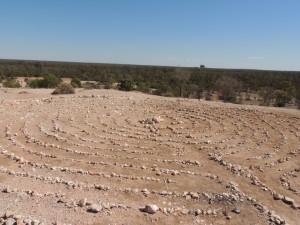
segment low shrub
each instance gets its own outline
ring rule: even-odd
[[[62,83],[60,84],[59,84],[57,88],[52,92],[53,95],[64,94],[75,94],[75,91],[71,84]]]
[[[31,88],[55,88],[61,83],[61,79],[58,77],[54,75],[50,74],[43,76],[43,79],[39,79],[29,80],[26,81],[27,85]]]
[[[20,88],[21,86],[21,85],[18,80],[17,80],[14,78],[8,78],[7,80],[3,82],[3,86],[9,88]]]
[[[81,82],[82,81],[78,78],[73,78],[71,82],[72,87],[75,88],[81,88],[82,87]]]

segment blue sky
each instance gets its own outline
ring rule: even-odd
[[[180,66],[199,66],[203,63],[206,67],[223,68],[239,68],[283,70],[300,70],[300,1],[294,0],[129,0],[0,0],[0,59],[24,59],[89,62]]]

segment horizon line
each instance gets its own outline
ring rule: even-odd
[[[198,67],[196,66],[184,66],[176,65],[178,66],[170,65],[164,65],[144,64],[136,64],[114,63],[102,62],[82,61],[70,61],[66,60],[62,61],[54,60],[31,59],[26,59],[6,58],[0,58],[0,61],[20,61],[35,62],[64,63],[86,64],[100,64],[105,65],[103,64],[111,65],[126,66],[155,67],[159,67],[180,68],[185,68],[190,69],[197,68],[202,69],[229,70],[242,70],[259,71],[280,72],[300,72],[300,70],[279,70],[265,69],[235,68],[215,67],[207,67],[204,64],[200,64]],[[199,66],[204,65],[204,69]]]

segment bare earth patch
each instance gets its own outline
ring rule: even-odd
[[[11,221],[20,224],[268,224],[300,224],[300,184],[299,180],[300,162],[300,111],[294,110],[235,105],[186,99],[167,98],[131,92],[129,93],[110,90],[77,90],[76,95],[64,96],[51,96],[52,90],[40,90],[24,89],[26,93],[11,89],[0,89],[0,224]]]

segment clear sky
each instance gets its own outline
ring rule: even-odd
[[[300,70],[300,0],[295,0],[0,0],[0,59],[23,59],[88,62],[134,64],[184,66],[199,66],[203,63],[206,67],[225,68],[241,68],[287,70]]]

